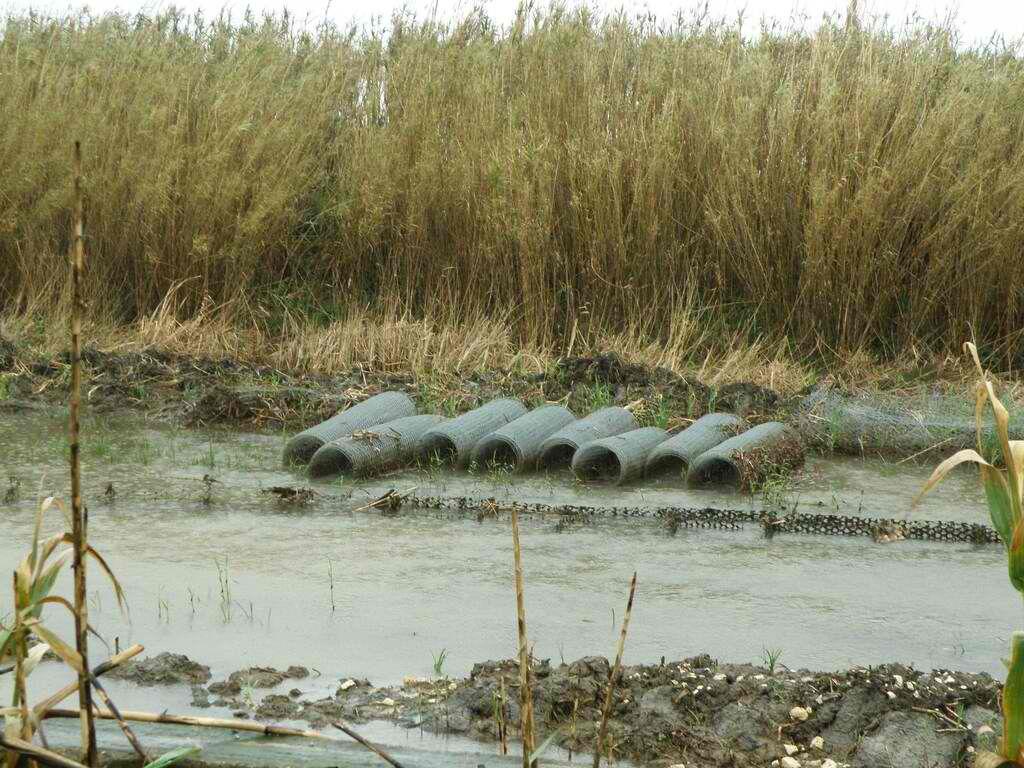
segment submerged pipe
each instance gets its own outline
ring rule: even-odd
[[[685,477],[690,465],[697,457],[736,434],[746,426],[744,420],[736,415],[724,413],[711,413],[701,417],[688,427],[654,448],[646,460],[645,471],[648,476],[672,470]]]
[[[474,451],[474,461],[480,466],[486,466],[490,464],[503,464],[511,466],[518,472],[535,465],[545,439],[576,419],[575,415],[565,407],[554,405],[549,405],[535,409],[483,438],[477,445]]]
[[[525,414],[527,410],[522,403],[514,399],[496,399],[447,422],[432,428],[423,434],[418,447],[418,452],[422,454],[435,454],[444,461],[449,462],[460,468],[468,466],[472,458],[474,448],[481,439]]]
[[[580,447],[575,453],[572,460],[572,471],[582,480],[611,482],[615,484],[620,484],[643,473],[648,455],[653,448],[666,440],[669,434],[664,430],[654,427],[647,427],[594,441]]]
[[[689,483],[695,485],[718,483],[727,483],[749,488],[772,472],[797,466],[803,462],[804,448],[796,433],[781,422],[766,422],[723,442],[702,454],[692,462],[687,477]]]
[[[446,421],[446,417],[429,414],[403,417],[329,442],[317,450],[309,464],[309,472],[312,477],[323,477],[336,474],[351,474],[364,477],[374,475],[400,465],[412,459],[416,454],[420,440],[427,430]]]
[[[570,423],[542,442],[538,464],[542,467],[552,468],[571,465],[573,457],[580,446],[597,440],[637,429],[639,425],[634,415],[622,407],[611,406],[600,409],[577,421]]]
[[[376,426],[398,418],[415,415],[417,409],[411,398],[404,393],[391,391],[376,395],[356,404],[328,419],[295,435],[287,444],[284,453],[285,464],[306,464],[323,445],[358,430]]]

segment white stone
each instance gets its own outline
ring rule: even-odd
[[[800,751],[799,747],[793,744],[783,744],[783,747],[787,755],[791,756],[795,754]]]
[[[821,768],[838,768],[838,764],[833,760],[830,757],[822,761]]]
[[[807,720],[810,714],[810,712],[805,708],[797,706],[791,709],[789,713],[791,718],[794,720],[803,722]]]
[[[894,674],[893,678],[897,688],[903,688],[904,680],[902,676],[897,674]]]
[[[978,736],[994,734],[994,730],[990,726],[986,725],[982,725],[978,727],[976,732]]]
[[[736,683],[741,682],[744,680],[745,676],[743,675],[739,675],[736,679]]]
[[[889,699],[892,700],[896,699],[896,694],[892,691],[887,691],[886,694]]]
[[[395,707],[396,703],[392,698],[388,697],[389,698],[384,698],[381,702],[382,705],[390,707]]]
[[[714,675],[713,680],[717,681],[721,681],[726,679],[726,675],[722,673],[721,673]]]
[[[810,746],[812,749],[821,750],[824,748],[824,742],[823,737],[819,736],[814,737],[810,742]]]
[[[347,679],[340,685],[340,689],[343,691],[350,689],[356,685],[355,681],[351,679]]]
[[[798,760],[790,756],[786,756],[788,757],[783,757],[780,761],[781,768],[800,768],[801,764]]]
[[[754,674],[754,679],[760,681],[765,679],[765,675],[761,674],[756,674],[755,676]]]

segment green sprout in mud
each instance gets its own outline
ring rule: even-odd
[[[779,661],[783,652],[783,648],[769,648],[765,647],[762,651],[762,662],[769,675],[774,675]]]
[[[607,384],[599,382],[583,389],[579,396],[581,403],[581,411],[585,413],[590,413],[599,409],[612,405],[614,402],[614,397],[610,388]]]
[[[448,655],[447,648],[443,648],[436,654],[432,653],[434,674],[439,677],[443,676],[443,668]]]

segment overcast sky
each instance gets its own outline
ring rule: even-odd
[[[511,16],[519,0],[410,0],[230,0],[177,0],[172,4],[188,10],[200,8],[212,15],[224,7],[238,13],[248,6],[258,11],[286,8],[300,18],[322,18],[325,14],[336,21],[364,20],[376,16],[387,18],[397,9],[406,7],[423,16],[436,12],[443,19],[463,15],[476,4],[482,4],[497,21],[506,22]],[[952,14],[966,42],[985,42],[995,34],[1014,41],[1024,38],[1024,0],[861,0],[861,8],[871,14],[886,15],[899,22],[915,12],[930,19],[940,19]],[[734,16],[741,11],[753,27],[760,18],[766,17],[784,22],[797,18],[811,25],[825,13],[845,10],[848,0],[708,0],[713,16]],[[93,11],[152,11],[170,4],[163,0],[0,0],[0,8],[17,11],[33,8],[53,12],[60,12],[86,5]],[[658,17],[671,18],[679,8],[690,9],[704,4],[695,0],[586,0],[588,6],[605,11],[624,9],[628,12],[652,11]],[[548,0],[539,0],[541,6]]]

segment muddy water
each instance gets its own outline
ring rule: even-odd
[[[515,482],[496,476],[403,473],[368,486],[339,482],[316,484],[319,500],[305,509],[284,508],[260,490],[273,485],[306,483],[300,475],[280,470],[281,436],[186,432],[132,420],[91,419],[86,423],[85,474],[91,537],[128,588],[131,617],[120,617],[109,589],[91,580],[92,621],[111,644],[145,643],[149,652],[178,651],[210,665],[216,679],[245,666],[304,664],[317,670],[306,689],[331,692],[341,677],[360,676],[381,684],[432,673],[433,659],[445,651],[444,673],[463,676],[475,661],[516,654],[511,554],[507,522],[416,510],[392,516],[352,511],[386,488],[598,504],[763,506],[765,500],[723,491],[689,491],[671,479],[614,490],[580,487],[561,474]],[[999,547],[919,542],[878,545],[866,540],[788,535],[766,540],[757,532],[685,531],[671,537],[653,520],[604,520],[558,533],[552,520],[530,517],[522,525],[529,630],[538,656],[556,660],[613,651],[629,576],[636,568],[640,584],[626,658],[639,663],[706,652],[727,661],[759,660],[765,649],[781,649],[784,665],[820,669],[889,661],[995,672],[1017,615]],[[908,502],[928,474],[928,467],[817,459],[799,483],[780,492],[792,502],[855,514],[984,520],[973,475],[960,474],[911,514]],[[4,415],[0,421],[0,496],[13,481],[19,483],[18,500],[0,505],[0,562],[14,565],[30,536],[35,500],[48,493],[67,496],[63,417]],[[131,697],[180,696],[187,705],[187,693],[138,693]],[[11,607],[6,591],[0,591],[0,615]]]

